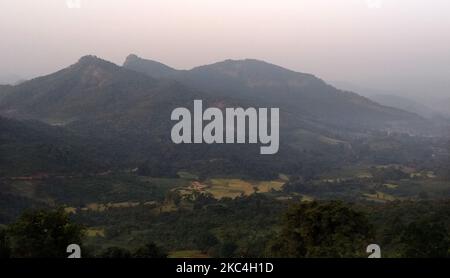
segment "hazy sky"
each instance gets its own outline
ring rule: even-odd
[[[121,65],[128,53],[135,53],[143,57],[160,61],[176,68],[187,68],[226,59],[255,58],[264,60],[299,71],[312,73],[326,80],[344,81],[367,87],[386,89],[406,93],[427,95],[432,94],[450,95],[450,1],[445,0],[243,0],[81,0],[81,8],[69,4],[67,0],[0,0],[0,75],[16,74],[27,78],[52,72],[75,62],[81,56],[91,53]]]

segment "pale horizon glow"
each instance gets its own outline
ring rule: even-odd
[[[128,54],[134,53],[142,57],[159,61],[175,68],[186,69],[227,59],[253,58],[267,61],[297,71],[311,73],[327,81],[341,81],[363,87],[388,90],[406,95],[424,96],[431,95],[450,97],[450,1],[446,0],[339,0],[98,0],[80,0],[81,8],[69,7],[66,0],[0,0],[0,32],[2,36],[0,47],[0,76],[16,75],[25,78],[48,74],[74,63],[82,56],[92,54],[121,65]]]

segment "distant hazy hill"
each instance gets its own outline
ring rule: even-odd
[[[362,87],[351,83],[346,82],[334,81],[333,83],[336,87],[347,90],[357,92],[362,95],[380,104],[385,106],[392,107],[404,110],[409,112],[414,113],[426,118],[431,118],[435,119],[440,117],[444,114],[446,114],[439,110],[439,105],[433,105],[434,98],[432,98],[427,102],[425,103],[412,96],[405,96],[398,92],[391,92],[387,90],[374,89]]]
[[[401,110],[383,106],[351,92],[341,91],[327,84],[313,75],[295,72],[278,66],[257,60],[228,60],[214,64],[197,67],[190,70],[176,70],[158,62],[138,58],[136,55],[130,55],[124,63],[124,67],[155,77],[161,77],[173,79],[194,88],[216,95],[238,97],[259,103],[260,101],[279,108],[287,114],[292,114],[304,121],[309,121],[331,127],[388,129],[392,128],[403,129],[417,126],[424,123],[423,119],[416,115]]]
[[[435,104],[435,109],[437,109],[437,110],[448,118],[450,118],[450,98],[446,98],[448,99],[444,99]]]
[[[430,118],[434,116],[438,113],[431,108],[406,97],[396,96],[398,95],[384,94],[377,94],[368,97],[376,102],[386,106],[397,108],[414,113],[415,113],[424,117]]]
[[[4,74],[0,75],[0,85],[6,85],[10,84],[11,85],[19,83],[19,82],[23,81],[23,78],[17,75],[13,74]]]

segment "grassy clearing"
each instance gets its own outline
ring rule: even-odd
[[[265,193],[269,192],[273,190],[277,191],[281,190],[285,182],[280,180],[272,181],[245,181],[241,179],[226,179],[222,178],[220,179],[212,179],[206,182],[205,191],[213,195],[216,199],[220,199],[225,197],[234,198],[243,195],[247,196],[256,193]]]
[[[72,214],[76,214],[77,212],[77,208],[73,207],[65,207],[64,210],[66,213]]]
[[[113,208],[127,208],[136,207],[140,205],[140,202],[120,202],[118,203],[108,203],[104,204],[98,203],[89,203],[84,207],[80,209],[86,211],[88,210],[91,211],[102,212],[108,209]]]
[[[86,236],[91,237],[105,237],[105,230],[102,228],[97,228],[91,227],[86,230]]]
[[[211,194],[215,199],[230,198],[235,198],[241,196],[248,196],[255,193],[267,193],[273,191],[280,191],[285,183],[283,180],[261,181],[250,181],[234,178],[213,178],[201,183],[197,181],[191,182],[190,186],[186,186],[177,188],[176,191],[183,196],[187,196],[197,192]]]
[[[381,202],[389,202],[397,200],[397,198],[393,196],[392,195],[377,191],[376,193],[372,194],[367,194],[369,193],[364,194],[367,200]]]
[[[226,197],[234,198],[243,195],[249,195],[255,192],[254,186],[249,182],[239,179],[211,179],[208,183],[210,186],[205,190],[212,194],[215,198],[220,199]]]
[[[257,184],[258,190],[258,192],[260,192],[264,193],[269,192],[273,190],[278,191],[282,190],[282,186],[286,183],[283,181],[264,181]]]
[[[315,200],[314,197],[313,197],[309,195],[303,195],[302,193],[301,198],[302,196],[301,201],[302,202],[311,202]]]

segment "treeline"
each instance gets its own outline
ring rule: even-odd
[[[214,202],[202,200],[203,205],[198,205],[192,210],[180,210],[161,214],[157,216],[136,218],[128,213],[116,219],[122,225],[114,225],[107,229],[106,238],[101,246],[85,239],[83,226],[78,224],[80,218],[75,221],[61,209],[53,211],[36,211],[23,214],[16,222],[1,230],[0,237],[0,253],[2,257],[67,257],[66,247],[73,242],[82,246],[83,257],[122,258],[157,258],[166,257],[170,251],[183,250],[198,250],[210,257],[229,257],[348,258],[367,257],[366,247],[373,243],[380,245],[383,257],[427,258],[450,257],[450,201],[396,202],[380,205],[353,204],[336,201],[292,202],[288,207],[263,195],[257,194],[253,196]],[[126,229],[142,234],[138,244],[129,242],[132,247],[126,248],[115,239],[122,237]],[[138,211],[135,207],[135,214],[144,214],[145,210]],[[110,212],[109,217],[115,216]]]
[[[71,220],[63,210],[30,212],[23,215],[14,223],[1,231],[1,253],[3,257],[67,257],[66,247],[73,242],[83,246],[83,257],[125,258],[142,257],[150,258],[167,256],[168,251],[193,249],[198,250],[211,257],[290,257],[297,258],[320,257],[366,257],[365,248],[372,243],[381,245],[383,257],[449,257],[450,235],[450,202],[395,202],[384,205],[371,205],[351,204],[338,201],[294,202],[287,208],[264,195],[215,202],[202,200],[205,204],[196,206],[194,210],[164,213],[152,218],[146,217],[135,218],[129,214],[117,215],[121,224],[108,227],[106,236],[110,240],[101,246],[87,244],[84,237],[84,227]],[[115,237],[121,237],[128,228],[128,232],[135,230],[146,231],[136,247],[128,249],[113,245]],[[145,210],[138,211],[135,207],[136,214],[144,214]],[[112,212],[109,217],[115,216]]]
[[[141,247],[133,251],[128,250],[116,247],[109,247],[99,254],[97,254],[91,249],[83,244],[85,228],[81,225],[73,222],[63,208],[55,210],[42,210],[25,212],[16,222],[7,227],[0,228],[0,258],[66,258],[70,255],[67,251],[67,247],[72,244],[76,244],[80,246],[82,251],[82,257],[117,258],[164,258],[168,255],[153,242],[146,243]]]

